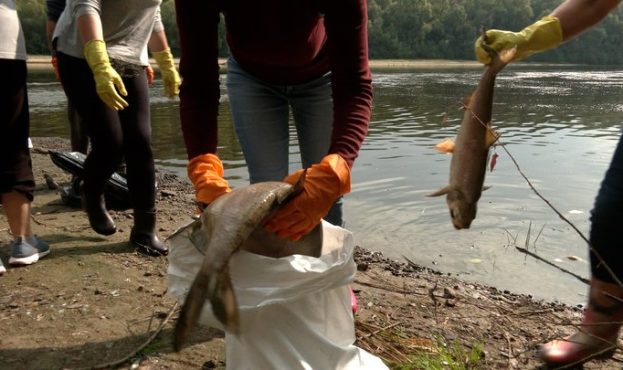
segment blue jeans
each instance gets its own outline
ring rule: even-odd
[[[609,167],[601,184],[591,215],[591,222],[590,241],[593,248],[602,258],[605,263],[610,267],[617,276],[619,280],[623,280],[623,249],[621,245],[623,238],[623,137],[621,137],[616,148]],[[603,265],[602,261],[591,250],[591,269],[593,276],[603,281],[614,283],[615,281],[611,275]]]
[[[291,111],[298,141],[302,166],[306,168],[320,161],[328,152],[331,140],[333,121],[333,107],[331,83],[331,77],[329,73],[307,83],[296,85],[277,85],[266,83],[252,76],[242,69],[231,56],[228,61],[228,69],[226,85],[235,129],[247,164],[251,183],[266,181],[280,181],[289,174],[289,163],[290,131],[289,120]],[[325,219],[333,224],[343,226],[341,196],[328,213]]]

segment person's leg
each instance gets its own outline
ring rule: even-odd
[[[106,209],[104,199],[104,189],[109,178],[121,162],[123,149],[123,137],[121,125],[117,111],[106,106],[96,93],[95,86],[91,70],[85,60],[69,56],[59,52],[57,53],[59,72],[63,87],[68,98],[72,103],[80,116],[86,122],[88,135],[91,141],[91,149],[85,161],[82,177],[83,181],[83,205],[88,215],[91,226],[97,232],[104,235],[109,235],[115,232],[116,228],[112,219]]]
[[[26,88],[26,61],[6,60],[0,59],[0,68],[7,73],[0,90],[0,128],[3,133],[0,148],[0,199],[9,224],[9,228],[14,238],[11,248],[11,256],[8,262],[12,265],[24,265],[31,264],[49,253],[49,247],[33,235],[30,223],[30,211],[31,203],[34,197],[34,179],[28,146],[29,128],[29,121],[28,102]]]
[[[288,97],[292,106],[293,114],[297,132],[302,164],[304,168],[320,162],[323,157],[327,155],[330,145],[333,126],[333,105],[330,73],[306,84],[294,86],[289,90]],[[325,216],[325,220],[337,226],[343,226],[344,222],[342,212],[343,198],[340,197]]]
[[[288,103],[278,88],[259,81],[246,73],[233,59],[228,60],[227,86],[228,96],[235,129],[248,167],[251,183],[266,181],[281,181],[288,173],[289,127],[288,128],[289,108]]]
[[[144,72],[135,77],[123,79],[128,95],[126,99],[128,107],[119,112],[123,130],[123,137],[124,153],[126,161],[126,176],[129,190],[132,200],[134,212],[134,225],[131,232],[130,241],[135,245],[152,254],[164,255],[168,254],[168,248],[157,238],[155,230],[156,221],[155,198],[156,194],[155,183],[155,170],[153,154],[151,144],[151,129],[149,95],[147,79]]]
[[[623,136],[619,141],[612,160],[599,190],[591,215],[590,243],[592,247],[590,253],[592,277],[590,287],[588,303],[578,332],[566,338],[549,342],[542,347],[542,358],[546,363],[554,365],[563,365],[578,362],[583,362],[595,357],[612,355],[623,319],[623,256],[623,250],[619,246],[623,233],[621,222],[623,218]]]
[[[16,191],[12,191],[10,192],[1,194],[1,200],[9,225],[9,230],[14,237],[29,237],[33,235],[30,222],[31,204],[30,200],[23,194]]]
[[[86,130],[86,124],[82,118],[69,99],[68,98],[67,105],[67,115],[70,126],[70,136],[71,150],[73,151],[82,153],[86,155],[88,151],[89,139]]]

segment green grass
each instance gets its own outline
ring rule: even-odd
[[[391,370],[417,370],[421,369],[432,370],[470,370],[479,369],[479,361],[484,358],[483,344],[477,344],[469,348],[455,341],[449,344],[444,344],[443,339],[437,338],[437,346],[433,352],[419,351],[409,355],[410,363],[396,364],[390,364]]]

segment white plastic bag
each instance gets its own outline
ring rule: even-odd
[[[352,282],[356,268],[353,258],[354,243],[351,232],[323,221],[323,242],[322,255],[318,258],[300,255],[294,255],[277,259],[240,251],[234,254],[230,261],[230,272],[239,307],[240,323],[240,336],[226,334],[226,355],[227,369],[244,370],[303,369],[308,370],[382,370],[388,368],[380,359],[354,345],[355,339],[354,321],[348,284]],[[169,255],[169,293],[183,303],[188,289],[201,265],[204,256],[190,241],[188,233],[182,230],[169,240],[171,251]],[[212,313],[211,305],[206,301],[200,319],[201,324],[224,329]]]

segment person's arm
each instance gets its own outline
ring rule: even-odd
[[[98,40],[103,40],[103,34],[101,20],[98,14],[88,14],[80,15],[77,19],[77,25],[81,41],[84,47],[89,41]]]
[[[159,67],[162,76],[164,87],[164,94],[169,97],[176,97],[179,93],[179,87],[181,82],[180,77],[175,66],[174,59],[168,44],[168,42],[164,28],[160,18],[160,9],[158,9],[154,22],[154,27],[148,43],[148,48],[151,52]]]
[[[620,0],[567,0],[558,6],[553,12],[518,32],[493,29],[486,31],[486,44],[495,50],[499,51],[516,47],[516,51],[513,60],[520,60],[540,52],[557,47],[562,43],[582,33],[601,21],[619,4]],[[475,48],[476,57],[479,61],[486,64],[491,60],[488,53],[483,48],[484,37],[480,36],[476,41]]]
[[[214,1],[176,0],[176,13],[181,55],[180,56],[180,71],[182,78],[182,83],[180,89],[180,114],[182,130],[187,153],[189,159],[205,153],[216,153],[217,141],[217,118],[220,94],[218,55],[218,35],[219,9]]]
[[[46,13],[47,17],[46,26],[46,35],[48,47],[51,57],[51,65],[52,63],[55,79],[56,81],[60,81],[60,75],[59,75],[57,62],[56,53],[53,46],[53,37],[57,22],[64,9],[66,4],[65,0],[46,0]]]
[[[66,0],[46,0],[46,13],[47,17],[46,26],[46,33],[49,50],[53,53],[52,39],[57,22],[66,5]]]
[[[332,139],[329,154],[339,154],[352,167],[367,133],[370,119],[373,94],[371,74],[368,63],[368,44],[366,0],[350,0],[346,1],[331,1],[325,15],[325,25],[327,34],[332,74],[332,81],[334,112],[334,119]]]
[[[605,18],[620,2],[620,0],[567,0],[558,6],[549,16],[558,18],[562,30],[563,42],[568,40],[587,30]]]
[[[185,146],[189,160],[187,173],[196,190],[196,201],[201,204],[208,204],[221,195],[231,190],[224,176],[223,164],[216,154],[218,129],[217,120],[220,95],[218,53],[218,24],[220,20],[220,11],[216,1],[176,0],[176,15],[181,53],[180,62],[180,71],[182,78],[180,89],[180,117]]]
[[[127,96],[127,92],[120,76],[114,69],[110,63],[103,35],[101,20],[99,16],[99,8],[85,5],[71,11],[76,11],[77,21],[77,26],[82,44],[84,48],[84,55],[87,62],[92,71],[96,86],[96,90],[99,97],[106,105],[115,110],[121,110],[129,105],[120,95]]]
[[[150,52],[160,52],[169,49],[168,41],[164,30],[158,31],[153,31],[148,42],[148,48]]]

